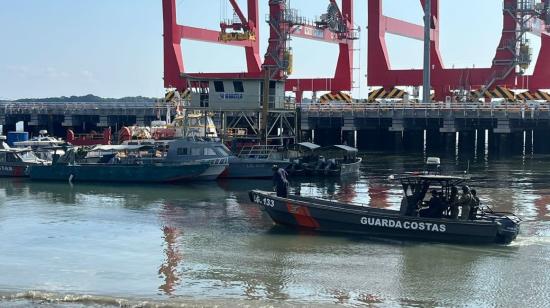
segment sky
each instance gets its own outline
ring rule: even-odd
[[[105,97],[142,96],[160,97],[164,94],[163,79],[162,9],[160,0],[0,0],[0,99],[12,99],[93,94]],[[441,49],[446,67],[478,67],[489,66],[497,45],[502,26],[502,0],[441,0]],[[232,72],[245,70],[244,49],[240,48],[184,40],[182,45],[187,72]],[[294,52],[294,77],[328,77],[333,75],[337,58],[337,45],[294,38],[290,44]],[[181,24],[218,29],[220,20],[232,16],[228,0],[177,0],[178,20]],[[367,0],[356,1],[355,8],[356,25],[361,28],[361,39],[356,42],[357,53],[355,59],[358,68],[355,75],[358,88],[353,91],[354,97],[365,97],[369,90],[366,86],[367,18]],[[422,42],[388,35],[389,51],[393,68],[420,68],[422,63]],[[384,11],[386,15],[422,24],[422,10],[418,0],[384,0]],[[329,0],[289,0],[291,7],[299,10],[301,15],[313,19],[326,11]],[[267,46],[268,26],[264,22],[260,26],[262,58]],[[267,0],[260,0],[260,18],[264,19],[268,11]],[[246,0],[238,0],[245,11]]]

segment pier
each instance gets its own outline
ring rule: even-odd
[[[376,102],[365,104],[315,104],[303,105],[301,109],[301,122],[302,140],[307,139],[322,145],[331,144],[340,142],[356,146],[362,150],[425,151],[445,150],[452,152],[458,148],[468,151],[485,150],[484,145],[491,153],[550,153],[550,145],[546,141],[550,136],[550,107],[549,103],[511,104],[505,102],[481,103],[433,103],[429,104],[413,103],[394,103]]]
[[[434,103],[430,104],[394,102],[357,103],[349,104],[332,102],[327,104],[314,103],[301,105],[297,110],[297,124],[301,141],[310,140],[321,145],[344,143],[369,151],[442,151],[453,152],[458,148],[465,151],[484,151],[486,144],[488,152],[505,154],[534,153],[550,153],[550,145],[547,141],[550,136],[550,104],[539,102],[525,104],[500,102],[484,103]],[[4,102],[0,105],[0,125],[4,125],[4,132],[14,129],[16,121],[24,121],[26,130],[32,133],[44,128],[58,136],[65,136],[66,130],[70,128],[82,133],[109,127],[116,131],[126,125],[147,125],[165,115],[167,109],[154,102],[98,103],[34,103]],[[241,116],[238,111],[203,109],[214,115],[214,120],[220,130],[238,127],[228,127],[234,121],[228,120],[233,116]],[[290,121],[294,118],[294,110],[288,110]]]

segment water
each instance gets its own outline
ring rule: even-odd
[[[271,189],[270,181],[227,181],[189,185],[147,186],[35,183],[24,180],[0,179],[0,307],[78,307],[133,306],[146,307],[191,305],[246,306],[312,305],[385,306],[550,306],[550,157],[514,157],[504,159],[472,161],[469,169],[477,180],[474,185],[483,203],[499,210],[517,212],[524,220],[520,237],[512,245],[471,246],[412,242],[297,232],[274,226],[269,218],[248,200],[247,190],[254,188]],[[293,182],[293,190],[300,190],[301,194],[388,208],[398,208],[401,196],[399,185],[388,180],[389,174],[422,168],[422,156],[369,153],[361,177],[336,180],[313,180],[308,178]],[[469,164],[452,159],[443,159],[443,164],[452,170],[465,170]]]

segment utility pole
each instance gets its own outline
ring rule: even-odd
[[[424,56],[423,79],[423,103],[431,102],[431,45],[431,0],[425,0],[424,15]]]

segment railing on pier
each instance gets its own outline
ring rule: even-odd
[[[389,103],[379,102],[374,103],[356,103],[352,104],[344,103],[338,103],[322,104],[318,103],[302,104],[301,109],[306,112],[329,113],[340,113],[344,112],[359,113],[370,111],[371,112],[380,112],[405,110],[416,111],[430,111],[453,112],[477,111],[494,113],[492,112],[518,113],[534,111],[540,113],[550,113],[550,103],[546,102],[515,103],[503,102],[479,103],[427,103],[429,104],[408,102],[409,103],[399,102],[393,102]]]
[[[88,111],[86,112],[97,110],[154,110],[159,108],[156,102],[0,102],[0,110],[7,114],[32,113],[39,113],[49,111],[65,111],[69,113],[77,111]]]

